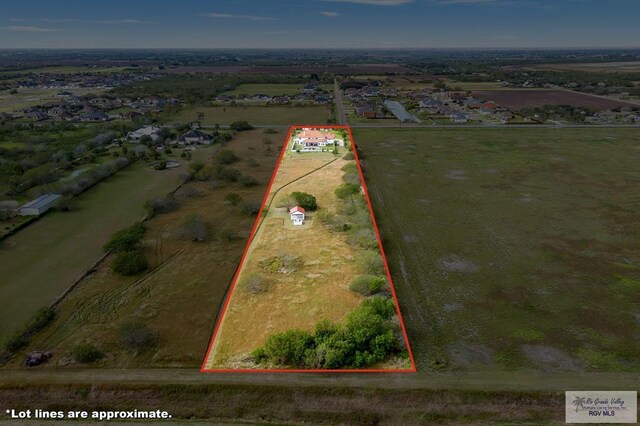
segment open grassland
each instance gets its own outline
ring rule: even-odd
[[[502,106],[516,111],[525,108],[529,108],[542,107],[546,105],[570,105],[576,107],[588,108],[595,111],[599,111],[628,106],[634,106],[633,104],[622,101],[586,94],[562,90],[502,90],[476,91],[471,94],[478,98],[495,102]]]
[[[306,124],[325,124],[330,117],[330,109],[326,106],[291,106],[228,106],[206,107],[194,107],[184,108],[174,115],[167,117],[169,123],[181,123],[199,120],[206,125],[212,125],[216,124],[227,125],[240,120],[244,120],[254,125],[289,125],[293,123]],[[197,115],[200,113],[204,114],[204,118],[200,120]]]
[[[259,203],[262,199],[279,150],[276,144],[284,138],[284,134],[266,135],[259,130],[239,133],[227,146],[242,160],[232,166],[246,175],[254,177],[258,182],[257,186],[243,187],[236,183],[188,182],[174,194],[179,206],[177,210],[157,216],[145,223],[147,228],[143,241],[143,249],[151,267],[147,273],[133,277],[121,277],[109,268],[113,257],[109,256],[63,300],[51,325],[32,340],[29,350],[38,349],[52,350],[57,355],[45,368],[73,365],[70,354],[73,347],[82,343],[93,343],[105,353],[105,358],[97,365],[132,368],[146,366],[200,367],[207,347],[218,310],[239,261],[255,217],[224,201],[225,195],[231,192],[239,194],[246,202]],[[158,338],[156,344],[147,350],[137,351],[123,347],[119,339],[119,327],[130,322],[144,323]],[[130,225],[141,217],[143,201],[167,194],[175,185],[166,182],[153,192],[148,191],[127,202],[126,208],[135,207],[138,214],[124,218],[115,229]],[[195,214],[202,216],[212,236],[205,241],[195,242],[180,235],[186,218]],[[76,235],[78,239],[94,240],[99,251],[114,229],[100,233]],[[193,159],[211,164],[210,156],[219,146],[194,151]],[[267,151],[263,140],[268,137],[275,144]],[[18,355],[8,367],[15,367],[23,360]],[[126,205],[114,203],[114,207],[124,209]]]
[[[241,94],[263,94],[271,96],[280,95],[294,95],[300,93],[303,87],[303,84],[287,84],[283,83],[281,84],[240,84],[232,90],[223,92],[223,94],[233,96]]]
[[[91,74],[106,73],[120,73],[128,69],[127,67],[99,67],[77,66],[49,66],[47,67],[42,67],[4,70],[0,71],[0,75],[29,74],[80,74],[87,73]]]
[[[61,90],[59,89],[19,89],[17,94],[10,94],[8,90],[0,91],[0,112],[14,112],[28,107],[50,102],[59,101],[62,99],[56,96]],[[65,90],[78,96],[82,96],[91,93],[100,93],[105,89],[93,88],[77,88]]]
[[[251,367],[246,360],[251,351],[263,345],[270,335],[293,329],[312,331],[320,320],[340,321],[362,301],[363,297],[349,290],[349,282],[358,275],[354,260],[354,248],[347,244],[345,234],[333,232],[314,219],[316,213],[308,212],[304,226],[292,226],[287,210],[277,208],[278,198],[296,191],[306,192],[315,196],[319,207],[334,211],[339,201],[333,192],[342,182],[342,167],[349,162],[330,153],[294,153],[288,148],[282,163],[278,169],[267,203],[268,210],[252,242],[215,341],[215,345],[206,365],[209,368]],[[271,263],[275,256],[296,256],[300,265],[285,273],[267,271],[265,265]],[[255,275],[263,277],[269,288],[256,294],[247,290],[245,283]],[[270,202],[275,196],[275,202]]]
[[[531,130],[431,130],[356,130],[355,139],[364,156],[363,166],[409,335],[419,369],[442,369],[491,372],[530,369],[546,372],[569,371],[640,371],[640,261],[640,168],[640,147],[635,130]]]
[[[544,64],[528,66],[527,68],[547,70],[568,71],[604,72],[607,73],[640,73],[640,61],[628,61],[623,62],[599,62],[577,63]]]
[[[164,193],[178,183],[179,169],[160,172],[154,171],[142,164],[134,164],[74,199],[72,211],[68,212],[52,212],[0,243],[0,269],[2,276],[0,280],[0,341],[4,340],[9,334],[21,328],[36,309],[49,304],[98,259],[102,252],[102,246],[113,232],[138,220],[145,214],[143,203],[147,199]]]

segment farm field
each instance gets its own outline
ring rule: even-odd
[[[543,64],[531,66],[529,68],[538,69],[568,71],[581,71],[596,72],[619,73],[640,73],[640,61],[625,61],[623,62],[603,62],[581,63],[570,63],[548,64]]]
[[[575,107],[582,107],[597,111],[607,110],[619,107],[630,106],[635,106],[626,102],[585,94],[560,90],[493,90],[489,91],[476,91],[472,93],[473,96],[481,99],[494,101],[504,107],[514,110],[525,108],[541,107],[547,105],[571,105]]]
[[[254,94],[263,94],[271,96],[280,95],[295,95],[302,92],[304,84],[271,84],[241,84],[232,90],[227,91],[222,93],[225,95]],[[332,85],[320,85],[324,90],[332,90]]]
[[[145,222],[146,230],[142,247],[151,267],[147,273],[132,277],[121,277],[111,270],[113,255],[109,256],[60,303],[55,320],[43,331],[33,338],[28,350],[46,349],[55,351],[55,358],[44,367],[79,366],[71,363],[69,355],[73,347],[81,343],[95,343],[106,355],[97,365],[104,368],[169,367],[200,367],[209,342],[213,323],[239,261],[256,216],[242,212],[242,205],[234,206],[223,200],[229,192],[238,193],[246,203],[260,203],[266,189],[284,134],[266,134],[258,130],[238,133],[226,147],[242,159],[232,167],[259,181],[257,186],[243,187],[237,183],[213,184],[206,182],[188,182],[174,194],[179,206],[177,210],[158,215]],[[126,348],[119,342],[118,331],[123,324],[134,321],[145,323],[159,337],[153,349],[138,352]],[[130,225],[144,214],[143,206],[144,200],[166,195],[175,185],[166,181],[153,192],[138,195],[133,205],[137,213],[125,218],[96,241],[98,253],[113,231]],[[209,228],[211,238],[201,243],[179,236],[185,220],[195,214],[201,215]],[[212,162],[209,157],[221,147],[217,146],[196,150],[192,161]],[[22,360],[18,354],[7,367],[16,368]],[[266,150],[265,137],[273,141],[272,149]],[[185,172],[182,166],[176,173]],[[97,254],[90,259],[96,261]]]
[[[597,371],[640,371],[638,292],[640,288],[640,221],[637,212],[640,207],[640,148],[634,130],[589,129],[585,130],[384,130],[356,129],[353,134],[363,155],[363,168],[400,303],[419,370],[445,370],[487,373],[488,377],[498,372],[537,371],[547,373]]]
[[[158,173],[141,164],[134,164],[74,199],[74,208],[69,212],[52,212],[0,243],[0,268],[2,275],[0,286],[0,341],[4,341],[8,335],[21,328],[36,309],[49,304],[98,259],[102,251],[102,246],[113,232],[141,218],[145,213],[143,206],[145,200],[164,193],[179,182],[180,169],[169,170]]]
[[[169,123],[183,123],[198,120],[198,113],[204,113],[204,118],[200,121],[205,125],[212,125],[216,124],[227,125],[235,121],[245,120],[254,125],[290,125],[291,123],[308,124],[325,124],[330,117],[330,109],[326,106],[310,106],[306,107],[294,106],[219,106],[217,107],[196,107],[186,108],[171,116],[167,117]]]
[[[58,101],[61,99],[56,97],[56,94],[60,92],[60,89],[19,89],[18,93],[13,95],[6,91],[0,91],[0,112],[13,112],[27,107],[41,104],[50,101]],[[66,90],[78,96],[82,96],[91,93],[99,93],[105,89],[91,88],[78,88]]]
[[[343,168],[348,165],[354,166],[353,160],[346,160],[329,152],[292,153],[293,138],[291,138],[277,171],[263,211],[263,216],[244,259],[230,298],[204,365],[205,369],[248,369],[264,367],[254,361],[250,353],[266,343],[269,337],[292,329],[313,332],[320,321],[328,320],[334,324],[342,321],[364,301],[365,297],[350,288],[350,283],[363,272],[358,271],[358,257],[364,250],[349,244],[347,234],[331,230],[318,219],[318,212],[306,211],[303,226],[292,225],[287,207],[280,207],[280,200],[295,191],[309,193],[316,197],[319,208],[331,212],[339,211],[341,202],[334,192],[342,184]],[[372,366],[379,368],[409,368],[402,359],[394,359]],[[270,270],[274,262],[281,262],[283,266]],[[252,283],[259,278],[261,287],[256,289]],[[274,365],[272,369],[282,369],[288,366]]]

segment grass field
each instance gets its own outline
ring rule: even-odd
[[[227,91],[222,94],[226,95],[253,94],[263,94],[271,96],[278,95],[294,95],[300,93],[303,87],[303,84],[241,84],[232,90]]]
[[[335,188],[342,183],[342,167],[348,162],[329,153],[293,153],[288,149],[278,170],[269,198],[274,198],[248,252],[215,342],[214,348],[207,363],[208,368],[223,368],[252,367],[244,362],[250,352],[263,344],[269,335],[291,329],[313,330],[318,321],[328,319],[334,322],[339,321],[359,304],[363,297],[349,290],[349,281],[358,274],[354,262],[354,248],[348,245],[344,234],[332,232],[314,219],[315,213],[308,213],[303,227],[291,226],[288,212],[277,209],[277,198],[297,190],[313,194],[321,207],[331,210],[336,209],[338,200],[334,193]],[[289,273],[265,273],[264,264],[274,256],[298,256],[302,264]],[[257,274],[270,282],[269,290],[260,294],[253,294],[245,290],[242,283]]]
[[[146,213],[142,203],[155,195],[163,194],[178,183],[179,170],[156,172],[141,164],[134,164],[76,198],[72,211],[63,213],[53,212],[4,241],[0,245],[0,268],[2,275],[0,282],[0,342],[16,330],[21,328],[36,309],[49,304],[98,259],[102,251],[102,246],[113,232],[138,220]]]
[[[243,160],[233,166],[244,174],[255,177],[260,185],[245,188],[236,183],[213,186],[210,182],[192,182],[185,185],[176,193],[179,210],[157,216],[147,222],[143,247],[151,268],[145,275],[127,278],[116,275],[110,270],[111,256],[102,262],[93,274],[82,281],[59,306],[57,317],[49,327],[33,339],[29,349],[46,348],[55,351],[56,356],[47,367],[66,366],[69,362],[69,353],[74,346],[85,341],[95,344],[106,353],[106,358],[97,365],[121,368],[148,367],[200,367],[209,342],[217,311],[233,276],[256,216],[243,213],[240,206],[232,206],[223,200],[228,192],[239,193],[246,202],[257,202],[261,200],[275,163],[280,141],[284,138],[283,134],[266,135],[260,130],[239,133],[227,146],[244,160],[255,159],[255,165]],[[139,353],[123,348],[118,339],[118,328],[127,321],[138,321],[146,324],[160,337],[153,349]],[[193,213],[203,215],[213,237],[204,242],[195,242],[177,236],[185,218]],[[116,228],[130,225],[142,215],[142,206],[145,200],[165,194],[173,188],[166,182],[153,192],[149,191],[135,200],[135,208],[140,210],[139,214],[125,218]],[[210,163],[209,157],[219,146],[194,151],[193,159]],[[273,141],[272,149],[267,153],[263,140],[266,136]],[[100,248],[108,238],[110,231],[94,243]],[[9,367],[15,367],[22,359],[18,355]],[[75,238],[90,240],[84,233]]]
[[[0,112],[13,112],[28,107],[52,101],[59,101],[62,99],[55,96],[62,90],[58,89],[19,89],[17,94],[10,94],[8,90],[0,91]],[[75,89],[66,90],[78,96],[82,96],[91,93],[98,93],[104,91],[104,89],[94,88],[79,88]]]
[[[562,90],[512,90],[499,90],[477,91],[472,93],[473,96],[481,99],[493,101],[504,107],[517,111],[523,108],[527,108],[542,107],[546,105],[569,105],[586,108],[596,111],[601,111],[619,107],[634,106],[632,104],[622,101]]]
[[[207,125],[212,125],[216,124],[227,125],[235,121],[245,120],[254,125],[289,125],[293,123],[300,124],[326,124],[330,116],[330,109],[326,106],[220,106],[218,107],[194,107],[186,108],[167,118],[169,123],[184,123],[198,120]],[[201,120],[198,119],[198,113],[203,113],[205,117]]]
[[[544,372],[567,371],[640,371],[640,315],[638,295],[640,291],[640,170],[637,166],[640,150],[634,130],[442,130],[355,130],[355,140],[364,155],[363,167],[411,342],[420,370],[510,371],[531,369]]]

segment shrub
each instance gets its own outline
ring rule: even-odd
[[[377,251],[368,250],[359,254],[356,259],[356,263],[359,269],[362,274],[375,275],[385,275],[385,270],[384,263],[381,256]]]
[[[166,197],[150,200],[145,203],[145,207],[149,216],[153,217],[158,214],[162,214],[171,212],[177,210],[179,206],[178,202],[174,198],[170,197]]]
[[[247,160],[247,164],[252,167],[257,167],[261,164],[258,161],[253,158],[251,158]]]
[[[112,264],[112,270],[117,273],[124,276],[131,276],[142,272],[148,269],[148,263],[146,258],[141,250],[130,250],[132,251],[121,252],[117,255]]]
[[[92,363],[97,361],[103,358],[104,356],[103,352],[94,345],[89,343],[85,344],[81,344],[74,347],[71,352],[73,357],[76,362],[83,363]]]
[[[225,181],[231,182],[235,182],[239,180],[241,176],[241,172],[238,170],[234,168],[226,167],[222,167],[218,172],[218,177],[221,179]]]
[[[241,176],[238,181],[241,185],[245,187],[249,187],[254,186],[258,184],[258,182],[254,177],[248,176]]]
[[[378,242],[377,237],[375,233],[372,229],[368,228],[357,228],[352,230],[351,230],[348,236],[347,241],[349,244],[367,249],[374,249],[378,246]]]
[[[200,242],[205,241],[209,237],[210,233],[209,229],[202,216],[198,214],[189,214],[183,221],[180,229],[179,234],[182,238],[187,239],[191,241],[195,241]]]
[[[252,274],[243,281],[242,286],[246,291],[252,294],[257,294],[265,292],[269,289],[269,282],[262,276],[258,274]]]
[[[396,334],[397,327],[394,322],[395,307],[391,299],[380,297],[365,299],[353,312],[349,313],[344,323],[335,325],[327,321],[317,322],[314,334],[298,330],[291,330],[268,337],[264,347],[259,348],[252,353],[254,361],[258,363],[272,363],[296,367],[333,369],[340,368],[358,368],[378,363],[391,355],[400,353],[403,349]]]
[[[26,347],[29,342],[29,338],[25,334],[24,332],[16,332],[10,339],[6,341],[5,346],[6,350],[12,353],[14,353]]]
[[[261,204],[260,202],[254,201],[249,201],[242,203],[241,208],[243,212],[249,215],[256,215],[260,212]]]
[[[242,131],[251,130],[255,128],[246,121],[240,120],[242,121],[236,121],[230,124],[230,128],[233,130],[238,131]]]
[[[241,195],[240,195],[236,193],[229,193],[225,195],[224,200],[235,206],[239,204],[242,199]]]
[[[235,153],[229,149],[225,149],[218,152],[216,156],[215,161],[219,164],[226,165],[234,163],[238,161],[239,161],[239,157],[235,155]]]
[[[294,199],[298,205],[308,211],[315,211],[317,208],[317,202],[316,198],[312,195],[304,192],[294,192],[290,194],[290,197]]]
[[[138,350],[148,348],[154,346],[157,340],[156,336],[146,325],[136,322],[129,322],[121,325],[119,332],[119,337],[122,344],[129,348]]]
[[[349,289],[365,296],[370,296],[380,292],[386,283],[386,281],[383,277],[370,275],[364,275],[356,277],[351,283]]]
[[[138,222],[132,226],[119,231],[114,234],[113,235],[110,240],[103,248],[105,252],[109,251],[120,252],[130,251],[139,247],[145,231],[144,226],[142,222]]]
[[[55,317],[56,311],[51,307],[43,307],[36,311],[29,321],[26,326],[26,333],[33,334],[45,328]]]
[[[354,160],[354,156],[353,152],[349,151],[348,152],[344,154],[342,158],[345,160]]]
[[[189,176],[191,180],[201,181],[205,181],[209,179],[212,175],[212,167],[207,166],[203,163],[198,161],[199,162],[194,162],[190,164],[189,171]]]
[[[356,184],[348,183],[344,183],[336,188],[335,193],[338,198],[344,199],[352,195],[358,194],[360,191],[360,185]]]

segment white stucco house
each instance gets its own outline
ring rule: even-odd
[[[303,225],[305,218],[305,209],[301,207],[297,206],[296,206],[292,208],[291,208],[289,212],[293,225],[300,226],[298,225]]]
[[[338,138],[331,132],[319,129],[306,128],[294,137],[294,145],[292,146],[292,150],[296,150],[296,145],[298,145],[297,149],[301,151],[320,151],[328,145],[344,146],[344,140]]]
[[[160,138],[159,134],[162,128],[155,126],[148,125],[150,126],[145,126],[137,130],[127,133],[127,138],[133,142],[139,142],[143,136],[149,136],[154,143]]]

